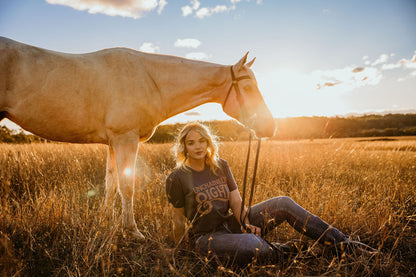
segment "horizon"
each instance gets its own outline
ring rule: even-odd
[[[416,115],[416,109],[408,110],[399,112],[389,111],[370,112],[362,113],[351,113],[343,115],[336,115],[326,116],[320,115],[304,116],[300,116],[274,117],[275,120],[282,120],[304,118],[312,118],[321,117],[330,119],[331,118],[349,118],[354,117],[358,118],[368,116],[376,116],[399,115]],[[194,122],[196,121],[204,123],[216,122],[237,121],[230,117],[223,119],[215,119],[198,120],[200,119],[192,120],[175,120],[175,117],[167,120],[158,125],[166,125],[185,124],[190,122]],[[14,133],[19,133],[23,131],[26,134],[32,134],[14,123],[8,120],[7,124],[3,124],[5,120],[0,125],[0,127],[5,127]],[[277,125],[278,130],[280,125]]]
[[[387,0],[351,1],[330,1],[326,0],[290,2],[251,0],[223,0],[205,1],[189,0],[177,1],[155,0],[146,1],[134,0],[119,2],[115,0],[98,0],[93,2],[85,0],[17,0],[0,3],[0,35],[32,45],[51,50],[70,53],[85,53],[113,47],[126,47],[146,52],[171,55],[223,64],[234,64],[249,50],[249,60],[256,57],[253,67],[261,93],[275,118],[323,116],[344,116],[350,114],[381,113],[385,112],[400,113],[416,110],[416,27],[416,2],[411,0],[391,1]],[[217,104],[206,104],[166,120],[162,123],[230,119]],[[0,124],[16,129],[10,121],[4,119]]]

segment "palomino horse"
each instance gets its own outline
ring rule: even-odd
[[[106,193],[104,205],[112,204],[117,188],[121,196],[123,211],[123,227],[139,239],[144,239],[135,222],[133,208],[134,172],[139,143],[151,137],[157,125],[170,117],[205,103],[212,102],[220,103],[225,113],[254,130],[259,137],[271,137],[275,131],[275,122],[260,93],[253,73],[249,68],[255,59],[246,64],[247,54],[233,66],[228,66],[164,55],[144,53],[130,49],[120,48],[108,49],[88,54],[66,54],[38,48],[0,37],[0,120],[7,118],[19,125],[25,130],[50,140],[75,143],[101,143],[109,145],[106,175]]]

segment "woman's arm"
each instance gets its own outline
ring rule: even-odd
[[[185,233],[185,224],[186,220],[185,215],[185,210],[182,206],[182,208],[178,208],[172,207],[173,228],[174,241],[177,246],[182,245],[180,246],[184,246],[186,245],[188,241],[188,237]]]
[[[239,192],[238,189],[236,189],[232,191],[231,190],[229,203],[235,217],[240,224],[241,226],[240,216],[241,212],[241,206],[242,200]],[[248,217],[246,217],[245,220],[246,227],[250,229],[252,233],[261,236],[261,228],[258,227],[250,224],[249,221]],[[247,212],[247,209],[244,205],[244,208],[242,212],[242,216],[241,218],[243,218]]]

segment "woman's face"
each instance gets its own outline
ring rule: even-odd
[[[185,148],[187,155],[188,159],[198,160],[205,159],[207,152],[208,143],[206,139],[202,137],[200,133],[196,131],[192,130],[188,133],[188,134],[185,139]]]

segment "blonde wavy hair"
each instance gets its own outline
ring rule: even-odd
[[[215,175],[219,167],[218,160],[219,160],[218,149],[218,143],[215,136],[213,136],[208,128],[204,125],[198,122],[192,122],[184,126],[180,132],[179,132],[174,150],[176,158],[176,163],[178,168],[182,168],[186,170],[189,170],[187,163],[186,147],[185,142],[187,136],[191,131],[195,131],[199,133],[207,142],[207,153],[205,163]]]

